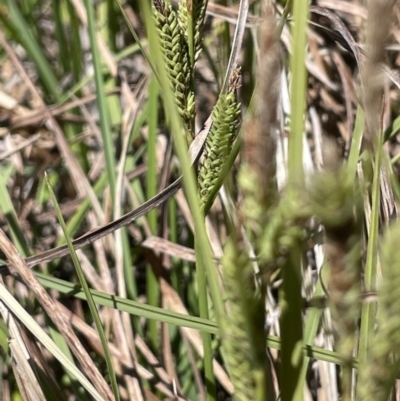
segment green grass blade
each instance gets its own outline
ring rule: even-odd
[[[93,300],[99,305],[117,309],[126,312],[130,314],[148,319],[155,319],[162,322],[184,327],[192,328],[196,330],[203,331],[213,334],[218,334],[219,330],[217,325],[214,321],[209,321],[196,317],[182,314],[166,310],[158,307],[154,307],[135,301],[108,294],[101,291],[90,289]],[[35,272],[36,277],[44,287],[54,289],[67,296],[73,296],[79,299],[86,300],[85,292],[78,285],[40,273]],[[303,345],[303,351],[304,355],[311,358],[332,363],[339,365],[343,364],[343,358],[333,351],[326,350],[319,347],[308,345]],[[274,349],[281,350],[281,338],[269,335],[267,342],[267,346]],[[357,359],[354,359],[352,367],[357,368],[358,364]]]
[[[137,301],[131,300],[106,293],[101,291],[90,289],[94,301],[99,305],[117,309],[120,311],[148,319],[153,319],[162,322],[190,328],[214,334],[218,332],[215,322],[209,321],[193,316],[185,315],[160,308],[141,303]],[[86,300],[86,295],[79,285],[75,284],[53,277],[45,275],[41,273],[35,273],[37,277],[43,286],[57,290],[61,293],[81,299]]]
[[[11,198],[9,194],[7,186],[8,173],[15,168],[11,167],[6,169],[9,171],[7,172],[5,168],[0,174],[0,209],[3,213],[9,227],[12,240],[19,252],[26,257],[31,254],[29,247],[19,223],[17,215]]]
[[[91,295],[85,276],[72,243],[71,239],[68,234],[66,225],[63,218],[62,213],[54,193],[50,184],[48,182],[48,187],[55,209],[59,221],[65,236],[76,271],[81,285],[86,297],[92,317],[95,323],[104,352],[106,362],[113,392],[116,400],[119,401],[119,394],[115,371],[112,362],[112,360],[107,341],[103,328],[100,317],[92,296]]]
[[[303,181],[303,145],[304,121],[304,116],[306,101],[307,72],[305,67],[307,39],[306,35],[308,12],[308,1],[294,0],[293,9],[293,18],[294,20],[292,32],[292,53],[290,59],[290,69],[292,74],[291,93],[291,116],[290,131],[288,149],[288,171],[289,181],[295,184],[301,185]]]
[[[60,97],[60,93],[58,89],[58,82],[53,72],[53,68],[49,64],[34,36],[30,30],[29,25],[25,20],[14,0],[7,0],[6,2],[10,16],[11,21],[15,30],[18,34],[18,40],[19,40],[31,59],[35,64],[39,75],[44,87],[49,94],[57,101]]]
[[[356,177],[357,166],[359,159],[360,152],[364,126],[365,120],[365,114],[361,106],[358,106],[357,111],[355,125],[353,132],[348,162],[349,167],[351,170],[350,172],[353,177]]]
[[[195,237],[195,252],[197,256],[196,264],[197,272],[196,270],[198,293],[200,318],[209,320],[209,315],[208,294],[207,290],[206,267],[204,261],[201,255],[201,250],[199,242]],[[213,360],[212,339],[210,334],[205,332],[201,333],[203,343],[204,353],[204,363],[205,379],[207,391],[207,400],[212,401],[216,401],[216,387],[215,378],[213,370]]]
[[[313,307],[308,310],[307,315],[306,321],[304,327],[304,343],[306,347],[311,346],[312,345],[317,334],[320,322],[323,312],[322,308]],[[299,381],[305,381],[306,379],[310,357],[306,356],[304,359],[304,361],[301,373],[299,377]],[[325,295],[320,278],[316,285],[313,297],[319,297]]]
[[[303,345],[303,336],[301,298],[301,272],[302,250],[298,248],[291,254],[288,262],[283,269],[283,279],[281,295],[282,299],[281,305],[282,309],[281,318],[282,348],[281,356],[282,360],[280,376],[281,380],[281,395],[283,401],[303,400],[304,380],[300,380],[304,361],[301,350]],[[307,72],[305,67],[307,39],[306,32],[307,28],[308,8],[308,1],[294,0],[293,6],[292,53],[290,59],[290,69],[292,74],[291,95],[291,118],[288,151],[288,178],[289,184],[299,187],[303,185],[303,144],[304,116],[306,101]]]
[[[106,167],[110,188],[112,199],[115,200],[116,179],[115,175],[116,167],[114,152],[114,148],[111,129],[111,124],[107,100],[105,94],[105,89],[103,80],[101,64],[99,50],[97,44],[97,35],[93,4],[91,0],[85,0],[88,22],[88,26],[91,49],[93,60],[94,74],[95,78],[97,97],[96,95],[99,111],[101,132],[102,134],[104,153],[105,152]]]
[[[146,51],[142,41],[140,40],[138,35],[134,29],[120,1],[121,0],[115,0],[117,3],[123,16],[126,23],[135,41],[139,47],[144,57],[149,64],[150,67],[155,75],[159,79],[157,71],[152,60],[147,51]]]
[[[157,172],[156,153],[157,139],[158,117],[158,105],[159,87],[156,79],[153,75],[149,87],[149,98],[148,132],[147,151],[147,178],[146,182],[147,196],[148,200],[156,194],[157,190]],[[154,306],[158,305],[160,297],[158,280],[150,265],[148,267],[146,273],[146,287],[148,303]],[[153,321],[149,321],[149,327],[151,343],[154,350],[158,350],[159,339],[157,322]],[[147,217],[150,229],[153,235],[157,235],[157,210],[152,210]]]
[[[367,247],[366,264],[364,274],[364,287],[367,292],[376,290],[377,280],[378,246],[379,232],[379,219],[381,202],[380,201],[381,194],[380,187],[380,179],[382,160],[382,149],[381,144],[382,134],[381,132],[378,138],[373,169],[373,178],[371,194],[371,216]],[[361,363],[366,361],[370,341],[374,334],[377,305],[376,303],[367,302],[362,304],[359,339],[358,356]]]

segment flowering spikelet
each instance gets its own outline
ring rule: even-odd
[[[242,238],[230,238],[225,247],[225,252],[223,260],[223,270],[225,291],[229,313],[223,325],[223,339],[226,359],[229,369],[231,379],[235,387],[235,400],[242,401],[265,399],[265,395],[261,397],[255,395],[266,394],[266,371],[267,367],[266,338],[266,333],[264,329],[265,316],[264,299],[265,295],[264,288],[256,289],[252,264],[247,254]]]
[[[394,385],[397,378],[400,367],[400,363],[398,352],[400,345],[400,323],[399,319],[400,313],[400,250],[399,246],[400,240],[400,224],[396,223],[395,225],[387,230],[382,243],[381,262],[383,278],[382,283],[378,291],[379,306],[378,313],[378,328],[376,336],[372,339],[369,348],[367,363],[359,367],[359,382],[357,388],[357,401],[383,401],[389,399],[390,390]]]
[[[304,192],[291,190],[287,192],[276,207],[270,208],[263,220],[267,222],[263,228],[262,236],[259,241],[259,262],[263,267],[263,273],[269,275],[277,269],[282,267],[287,263],[289,255],[292,249],[302,244],[307,238],[307,233],[304,227],[310,218],[312,214]]]
[[[204,206],[207,202],[210,194],[219,177],[221,170],[231,151],[232,144],[236,136],[238,122],[240,115],[240,104],[237,102],[236,89],[238,85],[239,75],[238,69],[232,79],[227,93],[221,94],[212,113],[213,124],[205,144],[205,159],[200,169],[198,178],[201,203]]]
[[[188,131],[193,136],[192,124],[195,114],[195,109],[194,94],[191,89],[192,69],[189,62],[188,47],[186,40],[178,23],[177,15],[170,4],[162,0],[154,0],[153,6],[153,10],[156,26],[160,36],[160,40],[165,62],[178,109]]]
[[[266,361],[265,298],[267,280],[260,280],[257,286],[253,266],[249,259],[246,244],[240,233],[243,227],[235,227],[225,249],[225,256],[223,260],[225,293],[228,300],[227,307],[230,311],[223,333],[226,349],[226,358],[231,378],[235,388],[235,400],[268,400],[267,391],[273,391],[267,385],[270,375]],[[258,256],[263,247],[262,235],[268,226],[273,232],[278,225],[270,226],[266,225],[266,213],[271,211],[272,199],[271,194],[275,194],[274,188],[275,166],[275,140],[274,135],[278,98],[280,63],[279,44],[277,38],[275,20],[272,9],[268,8],[265,14],[265,19],[260,37],[260,46],[261,52],[257,86],[257,104],[254,116],[245,123],[242,163],[239,174],[239,186],[243,196],[243,202],[239,210],[239,224],[245,223]],[[279,226],[284,216],[278,222]]]
[[[192,12],[193,24],[194,53],[194,62],[198,59],[202,49],[202,29],[204,22],[208,0],[181,0],[178,13],[179,21],[182,31],[185,35],[187,40],[189,40],[187,32],[188,24],[188,18]]]
[[[326,263],[330,270],[330,275],[328,286],[329,303],[331,312],[338,351],[344,360],[343,385],[343,395],[349,399],[351,392],[351,366],[354,348],[354,335],[361,308],[360,298],[361,284],[361,246],[362,232],[361,217],[363,212],[361,191],[355,186],[353,177],[345,167],[335,171],[327,172],[315,177],[310,194],[311,208],[325,229],[325,238],[324,243]]]

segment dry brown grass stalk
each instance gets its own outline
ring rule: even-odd
[[[376,137],[381,127],[381,114],[383,98],[383,91],[385,76],[382,66],[385,60],[386,50],[385,48],[390,34],[391,24],[393,20],[393,7],[397,1],[389,0],[368,1],[368,18],[366,39],[367,43],[366,47],[368,56],[366,59],[365,66],[363,73],[363,100],[366,117],[367,129],[365,137],[367,147],[373,146]]]
[[[276,163],[275,159],[276,149],[276,132],[277,112],[280,89],[280,73],[281,69],[280,46],[278,39],[275,16],[271,5],[265,6],[263,23],[260,28],[260,56],[257,77],[258,91],[257,89],[254,115],[254,119],[249,119],[246,123],[244,133],[243,158],[248,167],[249,171],[256,177],[259,189],[258,200],[262,204],[273,191],[274,183],[276,172]]]

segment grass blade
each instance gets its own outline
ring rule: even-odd
[[[55,209],[59,221],[64,233],[71,255],[80,283],[84,292],[94,321],[99,335],[104,352],[108,370],[115,399],[119,401],[119,392],[110,352],[98,311],[95,304],[81,266],[66,227],[61,211],[54,193],[49,182],[48,183],[48,187]]]

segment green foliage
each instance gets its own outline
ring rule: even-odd
[[[391,396],[400,372],[399,348],[400,224],[389,226],[389,219],[398,220],[398,177],[392,169],[400,154],[390,160],[381,143],[392,152],[398,130],[399,80],[384,63],[385,42],[393,13],[388,6],[375,13],[378,2],[369,2],[366,58],[345,27],[350,26],[363,38],[362,24],[350,12],[342,14],[298,0],[282,2],[283,12],[272,2],[253,2],[248,16],[248,1],[237,1],[238,19],[233,30],[230,2],[199,0],[155,0],[150,1],[86,0],[84,10],[70,0],[37,1],[7,0],[1,5],[0,144],[1,238],[6,233],[30,268],[45,260],[31,254],[45,248],[46,260],[59,258],[57,246],[66,242],[81,248],[79,263],[71,249],[77,272],[64,260],[52,260],[48,272],[36,273],[40,283],[29,283],[24,287],[11,278],[0,285],[1,314],[8,307],[18,319],[20,336],[8,319],[0,320],[1,398],[19,397],[17,376],[22,369],[12,358],[16,336],[27,342],[32,367],[40,362],[39,384],[45,391],[81,401],[90,393],[101,400],[99,388],[88,380],[85,366],[78,368],[64,338],[40,306],[40,290],[51,289],[51,295],[66,306],[58,311],[79,333],[91,364],[111,383],[115,394],[128,399],[234,399],[241,401],[303,400],[305,387],[313,390],[308,363],[314,357],[321,379],[317,393],[328,399],[339,383],[336,399],[385,401]],[[355,56],[361,75],[362,91],[347,77],[356,70],[318,31],[323,23],[326,32],[341,36]],[[55,196],[59,199],[65,235],[58,233],[42,175],[48,169]],[[182,186],[189,208],[180,196],[165,208],[155,209]],[[345,152],[334,152],[334,164],[325,152],[328,144],[344,142]],[[128,224],[124,232],[101,244],[96,240]],[[395,83],[392,87],[379,81],[381,70]],[[328,374],[319,361],[340,365]],[[196,133],[195,126],[203,124],[210,112],[212,123]],[[221,198],[208,213],[222,184],[226,184]],[[238,56],[246,45],[241,68],[236,67]],[[92,237],[93,231],[76,240],[71,239],[93,229],[99,237]],[[1,272],[7,271],[7,261],[0,261]],[[307,37],[315,29],[319,41]],[[183,132],[192,147],[188,154]],[[250,28],[242,45],[244,26]],[[313,163],[316,173],[304,170]],[[36,341],[48,349],[43,354]]]

